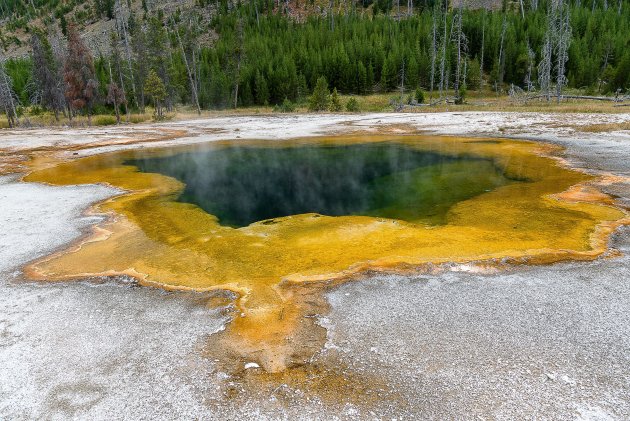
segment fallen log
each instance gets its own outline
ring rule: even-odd
[[[617,96],[613,97],[605,96],[598,96],[576,95],[561,95],[560,100],[571,99],[594,100],[599,101],[622,102],[630,99],[630,97],[624,96],[621,97]],[[544,94],[525,95],[520,96],[513,96],[513,100],[514,99],[522,101],[527,101],[535,99],[548,98],[550,102],[556,100],[558,96],[552,95],[548,96]]]
[[[592,100],[603,101],[622,102],[623,98],[616,97],[598,96],[593,96],[573,95],[561,95],[561,99],[579,99]]]

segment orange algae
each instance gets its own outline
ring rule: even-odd
[[[529,181],[507,185],[456,204],[449,211],[444,225],[432,225],[363,216],[342,216],[332,217],[310,214],[295,215],[257,223],[237,229],[220,225],[215,217],[192,205],[174,201],[184,187],[179,181],[162,175],[137,172],[137,168],[121,164],[132,156],[133,152],[120,152],[89,157],[36,169],[24,180],[61,184],[108,183],[128,192],[98,205],[97,211],[110,213],[112,218],[74,248],[54,255],[29,266],[30,277],[57,280],[99,275],[129,274],[139,279],[141,283],[171,289],[215,290],[228,289],[238,293],[239,314],[228,328],[235,351],[255,356],[268,371],[280,371],[286,367],[294,347],[290,340],[305,310],[302,300],[296,300],[293,285],[305,282],[345,278],[370,269],[392,270],[432,263],[477,261],[504,258],[546,263],[569,258],[590,259],[606,251],[606,237],[616,225],[627,221],[625,212],[612,206],[610,198],[586,184],[594,177],[561,167],[554,159],[541,155],[554,151],[553,147],[523,141],[427,136],[348,136],[282,141],[238,141],[242,144],[272,147],[312,144],[344,144],[388,141],[401,143],[417,149],[453,155],[467,155],[489,158],[510,177]],[[151,151],[156,155],[174,153],[182,148]],[[216,142],[207,147],[224,147],[228,142]]]

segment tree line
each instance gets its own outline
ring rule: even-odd
[[[202,5],[213,9],[211,22],[204,21],[199,11],[177,12],[167,17],[159,11],[136,16],[126,1],[101,2],[116,22],[109,54],[94,58],[71,23],[63,36],[57,21],[44,30],[31,29],[31,57],[3,61],[0,67],[0,107],[16,122],[19,107],[35,106],[69,118],[80,113],[90,115],[96,110],[125,115],[153,103],[158,117],[178,104],[190,104],[197,110],[306,101],[321,77],[338,93],[362,95],[377,92],[410,92],[422,87],[432,98],[443,98],[449,91],[460,102],[469,88],[475,90],[485,86],[503,93],[511,87],[539,92],[548,99],[559,97],[565,86],[603,94],[628,91],[630,85],[630,8],[625,0],[615,3],[604,0],[521,0],[496,11],[469,10],[442,2],[405,3],[388,1],[348,3],[353,7],[332,8],[298,21],[292,17],[289,3],[266,0],[235,4],[227,1],[207,1]]]

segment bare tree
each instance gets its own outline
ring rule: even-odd
[[[462,63],[465,62],[465,56],[467,49],[467,39],[463,31],[462,22],[463,12],[463,2],[462,0],[454,17],[453,28],[454,29],[453,34],[457,49],[457,56],[455,80],[454,86],[456,102],[461,102],[460,84],[462,76]]]
[[[446,70],[447,40],[448,42],[447,33],[448,29],[447,16],[447,5],[445,0],[444,5],[444,33],[442,38],[441,47],[440,75],[440,82],[439,87],[440,93],[440,97],[442,97],[444,90],[448,89],[448,84]]]
[[[334,4],[333,0],[330,0],[329,3],[328,11],[327,12],[330,18],[331,31],[334,31],[334,27],[335,27],[334,23],[334,19],[333,8]]]
[[[124,89],[121,89],[113,79],[111,65],[111,61],[109,64],[109,76],[110,82],[107,87],[108,91],[107,97],[106,99],[108,103],[113,105],[115,110],[116,120],[117,118],[117,124],[120,124],[120,105],[125,104],[126,100]]]
[[[129,11],[129,4],[127,4],[127,8],[124,7],[120,0],[116,0],[115,4],[114,13],[117,29],[120,34],[122,34],[122,39],[124,46],[126,56],[129,78],[133,96],[136,106],[140,106],[138,99],[135,80],[132,67],[132,58],[131,43],[127,23],[129,16],[128,9]],[[129,107],[127,104],[127,113],[129,118]],[[121,87],[124,86],[121,79]],[[122,72],[119,71],[121,76]]]
[[[568,60],[568,50],[571,40],[571,30],[568,4],[563,0],[553,0],[548,4],[547,19],[547,27],[541,53],[542,59],[538,66],[538,79],[541,90],[549,102],[551,97],[552,81],[552,71],[555,72],[555,95],[558,103],[562,96],[562,88],[566,85],[568,81],[565,74],[566,70],[566,64]]]
[[[502,26],[500,41],[499,57],[498,62],[499,60],[499,65],[495,89],[497,91],[502,88],[504,78],[505,62],[504,44],[507,27],[507,22],[506,15],[504,15]]]
[[[119,46],[119,40],[118,36],[116,32],[112,32],[111,37],[111,60],[114,66],[118,80],[119,86],[123,93],[127,92],[126,91],[125,84],[122,67],[122,59],[120,55]],[[124,102],[127,119],[128,123],[130,120],[130,108],[128,102],[125,97],[125,102]],[[111,73],[111,67],[110,70]]]
[[[65,63],[67,54],[67,50],[64,37],[63,37],[60,29],[53,17],[53,21],[47,28],[48,39],[52,49],[54,58],[58,64],[57,86],[58,96],[64,116],[70,117],[70,106],[65,97],[66,85],[63,73],[63,63]]]
[[[526,86],[527,92],[531,92],[534,88],[534,84],[532,78],[533,74],[533,70],[535,63],[535,54],[530,45],[529,40],[527,42],[527,73],[524,81]]]
[[[196,74],[193,67],[190,67],[195,65],[194,54],[194,49],[192,49],[192,57],[189,65],[189,60],[187,54],[187,50],[184,46],[179,32],[179,28],[175,27],[175,32],[177,37],[178,42],[180,47],[191,89],[191,95],[197,110],[197,114],[201,116],[201,111],[198,96],[197,83],[196,78]],[[191,28],[189,27],[187,33],[190,39]],[[192,43],[187,42],[187,46],[189,50]],[[175,23],[173,19],[174,27]],[[194,42],[194,37],[192,41]]]
[[[610,41],[608,41],[606,46],[606,50],[604,56],[603,63],[600,72],[600,76],[598,79],[598,92],[601,93],[601,86],[604,81],[603,79],[603,75],[606,70],[608,66],[609,61],[612,57],[612,52],[611,50],[612,46]]]
[[[541,92],[545,95],[548,102],[550,99],[551,81],[552,59],[552,45],[551,36],[548,30],[545,36],[541,53],[542,58],[538,66],[538,81]]]
[[[133,63],[133,67],[131,67],[131,75],[136,82],[137,90],[137,104],[143,114],[145,110],[145,97],[144,86],[149,73],[149,66],[147,54],[147,37],[144,29],[136,25],[131,33],[131,41],[132,45],[133,59],[128,59],[129,64]]]
[[[403,102],[403,98],[405,91],[405,61],[404,56],[401,63],[401,69],[399,74],[400,80],[400,87],[399,85],[400,93],[400,99],[401,103]]]
[[[483,79],[484,72],[483,74],[484,62],[485,40],[485,32],[486,14],[484,10],[483,12],[482,23],[482,37],[480,57],[479,68],[480,66],[480,72],[479,88],[481,89],[483,87],[484,77]]]
[[[243,45],[244,41],[243,32],[243,22],[241,17],[238,18],[236,31],[237,33],[237,45],[235,46],[234,53],[235,66],[234,69],[234,108],[237,108],[238,104],[238,93],[240,81],[240,76],[242,62],[244,58],[244,50]]]
[[[436,64],[437,50],[437,18],[438,10],[436,6],[432,15],[433,23],[432,29],[431,52],[431,60],[430,83],[430,91],[433,95],[434,88]]]
[[[33,103],[39,102],[45,107],[51,109],[54,113],[56,121],[59,121],[59,112],[65,108],[65,101],[64,97],[61,70],[61,66],[54,53],[51,45],[43,33],[33,33],[30,40],[32,51],[31,57],[33,64],[32,77]]]
[[[11,77],[6,73],[4,58],[0,57],[0,107],[5,113],[10,129],[20,124],[16,108],[18,103],[13,90],[13,83]]]
[[[554,43],[556,82],[556,96],[558,104],[562,94],[562,88],[567,85],[568,80],[565,74],[566,68],[566,64],[568,60],[568,51],[571,41],[571,36],[570,13],[568,4],[563,0],[554,0],[552,4],[553,11]]]

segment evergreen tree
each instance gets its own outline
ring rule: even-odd
[[[359,111],[359,107],[358,102],[355,98],[350,98],[347,103],[346,106],[346,110],[349,112],[357,112]]]
[[[342,111],[343,107],[340,101],[340,99],[336,88],[334,88],[330,99],[330,110],[334,112],[338,112]]]
[[[150,70],[144,86],[144,91],[147,96],[153,101],[155,109],[155,116],[158,120],[163,118],[162,106],[167,94],[164,84],[160,78],[154,70]]]
[[[330,93],[328,88],[328,84],[325,77],[322,76],[318,79],[309,102],[309,111],[325,111],[329,109],[330,103]]]
[[[369,88],[368,89],[367,71],[363,62],[359,61],[357,67],[356,84],[357,82],[356,89],[356,94],[362,94],[368,92]]]
[[[293,102],[304,99],[322,76],[342,94],[369,94],[377,87],[384,92],[394,91],[404,83],[405,88],[446,89],[458,85],[477,90],[484,80],[492,79],[499,91],[512,84],[556,96],[564,86],[609,94],[630,89],[627,47],[630,43],[630,7],[604,7],[601,2],[584,3],[555,0],[557,14],[548,19],[547,12],[552,3],[525,2],[523,11],[506,3],[505,10],[484,11],[448,8],[444,2],[436,8],[418,2],[417,13],[397,19],[379,12],[374,18],[352,12],[327,19],[312,15],[298,21],[284,14],[273,13],[277,4],[255,2],[219,3],[211,21],[212,45],[189,34],[206,30],[194,16],[185,17],[179,12],[172,14],[169,24],[160,11],[152,12],[148,1],[146,17],[137,18],[125,0],[114,0],[114,12],[122,49],[111,48],[111,56],[95,61],[96,78],[104,88],[108,85],[107,63],[111,61],[116,83],[141,110],[144,104],[144,86],[149,70],[153,69],[161,79],[167,92],[164,105],[172,106],[176,101],[195,104],[195,90],[198,94],[199,108],[225,107],[237,101],[238,106],[280,104],[286,98]],[[28,74],[45,70],[40,49],[39,58],[7,60],[5,70],[12,81],[15,95],[23,104],[38,103],[53,110],[49,101],[42,101],[43,94],[34,76],[28,85]],[[391,10],[392,0],[378,0],[375,9]],[[63,55],[51,38],[54,54],[60,67]],[[214,0],[198,0],[207,6]],[[18,11],[20,2],[11,0]],[[94,0],[104,4],[111,0]],[[34,85],[38,95],[32,95]]]
[[[383,67],[381,73],[381,89],[385,92],[391,91],[396,89],[398,85],[399,78],[398,73],[399,72],[394,58],[391,54],[383,63]]]
[[[255,98],[258,104],[263,105],[268,105],[269,101],[269,91],[267,87],[267,83],[265,78],[259,70],[257,69],[255,79]]]

